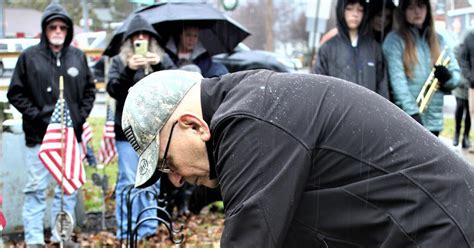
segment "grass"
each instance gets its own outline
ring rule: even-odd
[[[85,166],[87,181],[83,187],[82,186],[82,190],[84,197],[84,203],[86,212],[91,212],[100,211],[102,206],[102,190],[100,187],[93,185],[91,178],[93,173],[99,174],[100,176],[107,175],[108,179],[109,190],[113,190],[115,186],[118,171],[117,158],[114,158],[111,162],[102,169],[98,169],[90,166]],[[91,117],[87,119],[93,131],[92,145],[97,161],[98,159],[98,154],[102,137],[103,127],[105,122],[105,118]]]
[[[455,126],[454,119],[452,118],[445,118],[444,121],[444,126],[442,131],[440,134],[440,136],[445,137],[451,139],[453,138],[455,130]]]

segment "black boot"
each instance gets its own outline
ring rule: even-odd
[[[459,142],[459,132],[456,132],[454,137],[453,140],[453,146],[458,146]]]
[[[469,134],[464,134],[462,144],[462,148],[469,148],[471,147],[471,143],[469,139]]]

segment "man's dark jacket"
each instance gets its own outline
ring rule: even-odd
[[[344,19],[344,11],[348,1],[344,0],[339,0],[336,10],[338,34],[323,44],[319,49],[314,69],[314,73],[340,78],[352,82],[370,89],[387,98],[389,97],[387,76],[381,46],[372,36],[366,34],[366,27],[360,26],[359,31],[357,46],[353,47],[350,40],[348,28]],[[363,19],[362,23],[368,22]]]
[[[208,143],[211,165],[211,174],[216,174],[224,201],[226,219],[221,241],[221,247],[474,247],[474,169],[471,165],[397,107],[375,93],[346,81],[319,75],[283,74],[267,71],[247,71],[203,80],[201,91],[204,120],[210,124],[211,139]]]
[[[116,100],[115,115],[115,124],[114,128],[115,134],[115,139],[125,141],[127,140],[122,130],[121,123],[123,107],[129,88],[145,76],[145,70],[142,68],[135,70],[130,69],[123,61],[122,54],[119,54],[113,57],[109,71],[109,81],[107,84],[107,92]],[[123,42],[127,42],[135,34],[139,32],[144,32],[150,35],[151,39],[158,39],[159,35],[151,25],[144,18],[137,14],[131,21],[124,36]],[[150,67],[155,71],[175,68],[174,64],[165,52],[161,58],[161,62]]]
[[[87,58],[81,50],[70,46],[73,35],[73,22],[66,12],[60,5],[53,3],[46,8],[42,17],[42,34],[40,43],[25,50],[19,57],[10,84],[7,95],[10,103],[22,113],[23,127],[27,146],[33,146],[41,143],[48,125],[56,103],[59,97],[59,76],[64,76],[64,95],[69,109],[77,139],[81,143],[82,126],[92,109],[95,98],[95,85],[87,63]],[[62,19],[69,26],[63,49],[56,55],[49,47],[46,32],[46,26],[52,16]]]
[[[458,62],[462,72],[463,77],[464,77],[469,81],[471,89],[472,88],[474,88],[474,30],[470,30],[466,35],[466,36],[463,41],[460,45],[459,50]]]

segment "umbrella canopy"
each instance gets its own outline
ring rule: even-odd
[[[187,23],[201,27],[200,40],[204,46],[211,55],[227,52],[228,53],[232,52],[236,45],[250,35],[248,31],[235,21],[210,5],[206,3],[186,2],[167,2],[165,3],[160,3],[140,9],[132,13],[115,32],[109,44],[104,52],[104,55],[113,56],[118,53],[123,39],[123,35],[134,15],[139,14],[153,26],[163,39],[159,41],[162,45],[167,41],[169,37],[179,31],[181,26]]]

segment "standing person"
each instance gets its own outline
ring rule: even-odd
[[[181,28],[176,34],[169,39],[166,45],[166,50],[175,64],[179,67],[194,65],[198,66],[202,76],[206,78],[220,76],[228,73],[227,67],[219,63],[213,62],[211,57],[204,47],[199,38],[200,31],[200,27],[187,23],[182,23]],[[209,203],[220,198],[220,192],[188,184],[186,184],[182,187],[177,189],[165,178],[163,182],[162,188],[167,195],[168,209],[171,213],[175,205],[178,210],[178,215],[190,216],[191,212],[198,215],[204,204]],[[200,199],[204,197],[205,199]]]
[[[443,127],[443,102],[444,92],[448,92],[457,87],[460,81],[460,72],[458,64],[452,50],[447,46],[445,41],[442,36],[436,33],[429,0],[400,0],[396,20],[398,23],[396,30],[388,35],[383,44],[383,49],[388,67],[388,71],[395,104],[396,104],[435,135],[438,136]],[[440,83],[441,89],[436,92],[433,96],[431,102],[424,113],[420,113],[416,100],[424,84],[434,67],[434,75]],[[447,56],[451,58],[450,63],[446,67],[441,65],[433,66],[444,48]]]
[[[200,27],[187,24],[183,24],[181,29],[167,41],[166,47],[166,51],[173,61],[178,67],[184,66],[190,64],[194,64],[198,66],[203,77],[207,78],[224,75],[229,72],[228,71],[225,66],[219,63],[213,62],[211,57],[202,44],[199,39],[199,35]]]
[[[162,176],[167,176],[176,187],[186,183],[221,188],[225,209],[225,224],[220,247],[472,247],[474,243],[474,224],[472,186],[474,182],[474,171],[471,165],[389,101],[367,89],[346,81],[327,76],[277,73],[264,70],[228,74],[218,78],[203,79],[193,72],[165,71],[152,74],[132,87],[124,106],[122,125],[130,141],[139,155],[141,167],[135,185],[138,187],[152,183]]]
[[[468,93],[469,85],[469,81],[464,77],[462,77],[459,87],[455,88],[452,92],[456,99],[455,122],[455,132],[453,140],[453,145],[456,146],[459,144],[459,138],[461,131],[461,127],[464,116],[464,130],[462,138],[462,148],[470,148],[471,146],[469,135],[471,126],[471,120],[469,108]],[[456,49],[456,53],[458,61],[461,61],[462,52],[464,44],[461,43]]]
[[[127,229],[128,225],[127,218],[127,209],[126,202],[122,202],[122,197],[127,186],[133,184],[135,178],[138,165],[138,157],[124,135],[121,124],[123,105],[127,96],[129,88],[146,75],[147,72],[151,72],[173,68],[175,67],[169,57],[157,43],[158,34],[150,24],[139,15],[135,15],[131,21],[124,35],[123,43],[120,49],[120,53],[112,58],[111,66],[109,72],[109,80],[107,84],[107,92],[116,100],[115,117],[115,126],[114,126],[119,169],[116,187],[116,203],[117,239],[122,240],[127,239]],[[144,208],[155,205],[157,201],[150,199],[146,194],[142,194],[134,200],[132,207],[132,229],[135,225],[138,214]],[[138,230],[138,238],[142,239],[155,234],[157,225],[156,221],[147,221]],[[133,43],[138,40],[145,40],[149,42],[148,51],[145,56],[135,53]],[[142,215],[141,219],[146,217],[153,216],[154,211],[149,211]],[[159,193],[159,181],[152,187]]]
[[[392,0],[372,0],[374,1],[369,1],[368,6],[369,11],[368,12],[370,25],[371,27],[373,36],[375,40],[381,44],[385,38],[388,33],[392,30],[393,18],[393,14],[395,10],[395,6]]]
[[[366,25],[367,21],[366,9],[367,5],[366,0],[338,0],[336,8],[336,12],[338,33],[322,45],[319,50],[314,71],[315,73],[344,79],[365,87],[381,95],[388,99],[388,83],[386,77],[384,62],[380,45],[368,34]]]
[[[38,154],[42,140],[45,134],[56,103],[59,97],[59,77],[64,76],[64,97],[68,105],[76,137],[81,142],[82,127],[92,108],[95,97],[95,87],[85,54],[78,49],[70,46],[73,35],[73,22],[63,7],[55,2],[45,8],[41,21],[42,33],[40,43],[27,49],[21,53],[13,73],[7,96],[10,103],[22,113],[23,125],[26,143],[26,160],[28,171],[27,185],[24,190],[25,196],[25,201],[22,214],[25,236],[26,247],[41,247],[45,245],[44,237],[43,222],[46,205],[45,201],[48,184],[51,178],[50,174],[39,158]],[[53,227],[54,219],[60,209],[61,189],[58,184],[56,188],[51,213]],[[70,195],[64,195],[64,209],[73,215],[76,201],[76,192]],[[59,238],[53,235],[52,242],[59,242]]]
[[[460,68],[461,68],[463,77],[466,79],[469,85],[468,93],[468,97],[469,111],[470,116],[473,116],[474,112],[474,30],[469,30],[466,34],[462,41],[460,48],[458,59]],[[470,147],[469,152],[474,153],[474,149]]]

